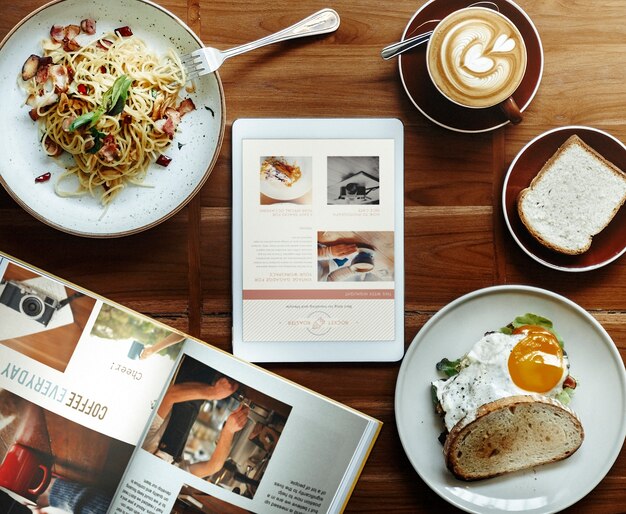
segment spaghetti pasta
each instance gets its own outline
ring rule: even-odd
[[[56,25],[51,31],[52,38],[43,42],[44,56],[39,59],[35,75],[22,83],[29,95],[26,103],[31,106],[31,118],[40,120],[43,132],[42,145],[48,155],[55,156],[64,151],[72,155],[74,162],[57,180],[55,191],[61,196],[74,196],[89,193],[106,205],[128,184],[142,185],[150,164],[159,158],[170,144],[182,116],[195,108],[190,98],[180,102],[179,96],[187,79],[179,57],[172,49],[163,58],[151,51],[143,41],[128,30],[110,33],[84,46],[78,45],[74,38],[68,39],[68,27],[58,36],[60,28]],[[66,189],[70,176],[79,180],[76,190]]]

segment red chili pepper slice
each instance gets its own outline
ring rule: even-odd
[[[170,163],[172,159],[169,157],[163,154],[162,154],[157,158],[156,162],[159,166],[160,165],[164,167],[167,167]]]
[[[47,172],[35,178],[35,182],[38,183],[46,182],[47,181],[51,178],[51,173],[49,172]]]
[[[119,36],[124,37],[129,37],[133,35],[133,33],[130,27],[128,26],[123,26],[123,27],[116,28],[114,32],[118,34]]]
[[[77,90],[80,94],[85,95],[87,94],[88,90],[86,85],[84,84],[80,84],[77,86]]]

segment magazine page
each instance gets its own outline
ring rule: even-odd
[[[241,291],[233,292],[236,302],[241,296],[241,326],[235,329],[234,353],[254,361],[291,360],[324,360],[332,355],[337,360],[360,360],[373,350],[376,360],[398,359],[396,342],[403,337],[398,322],[398,305],[403,306],[402,283],[402,222],[397,219],[402,210],[402,169],[397,155],[399,143],[393,136],[401,125],[397,120],[381,120],[387,128],[387,134],[356,137],[350,129],[341,137],[301,137],[286,130],[283,137],[269,138],[266,132],[255,137],[253,132],[235,138],[240,167],[235,181],[241,200],[240,226],[234,230],[236,240],[239,227],[241,247],[234,247],[242,259],[234,264],[234,275],[241,275]],[[347,120],[327,120],[328,128]],[[298,128],[320,120],[298,121]],[[263,347],[265,351],[254,352],[254,345]],[[289,345],[299,348],[289,354]],[[313,346],[320,348],[315,352],[308,351]]]
[[[380,429],[380,422],[305,389],[219,350],[188,339],[184,346],[180,363],[158,404],[141,446],[137,448],[111,510],[115,513],[181,512],[203,514],[226,513],[266,513],[321,514],[342,512],[349,496]]]
[[[0,504],[2,512],[19,512],[20,505],[58,505],[60,495],[68,499],[64,506],[66,511],[73,512],[71,497],[84,498],[87,489],[104,512],[122,477],[127,465],[177,360],[184,336],[150,319],[111,303],[75,286],[0,254]]]

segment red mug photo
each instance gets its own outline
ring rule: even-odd
[[[48,487],[51,478],[50,457],[44,453],[19,443],[14,443],[8,451],[0,467],[0,487],[4,488],[16,494],[33,501]]]

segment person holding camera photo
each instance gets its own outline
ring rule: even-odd
[[[159,407],[143,444],[144,449],[171,463],[175,458],[164,450],[161,440],[169,424],[172,420],[172,413],[176,405],[186,402],[220,400],[224,400],[237,391],[239,384],[225,377],[219,377],[213,384],[197,381],[174,383],[169,387]],[[241,405],[230,414],[223,426],[215,449],[210,458],[206,461],[190,464],[184,460],[179,467],[197,476],[205,478],[219,471],[226,461],[230,452],[235,434],[244,428],[248,419],[249,407]]]

